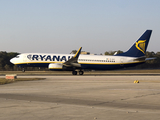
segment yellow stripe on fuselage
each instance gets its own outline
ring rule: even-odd
[[[15,63],[16,65],[21,64],[31,64],[42,63],[43,64],[44,63],[48,64],[53,63],[65,63],[63,62],[23,62],[19,63]]]
[[[77,62],[80,64],[93,64],[96,65],[94,64],[103,65],[112,65],[125,64],[129,64],[140,63],[145,62],[145,60],[143,61],[132,62],[122,63],[95,63],[87,62],[89,63],[85,62]],[[16,63],[16,65],[23,64],[34,64],[38,63],[43,64],[44,63],[48,64],[53,63],[62,63],[62,64],[65,62],[24,62],[22,63]]]
[[[109,65],[115,64],[114,65],[118,64],[116,65],[121,64],[128,64],[141,63],[146,61],[137,61],[139,62],[134,62],[122,63],[85,63],[79,62],[79,64],[96,64]]]

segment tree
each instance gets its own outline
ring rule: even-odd
[[[9,65],[7,63],[4,67],[6,71],[7,71],[11,70]]]
[[[69,54],[76,54],[77,50],[71,50],[73,51]]]
[[[13,70],[12,69],[14,65],[11,63],[10,64],[10,59],[16,56],[17,55],[19,54],[17,53],[12,52],[8,53],[5,51],[0,51],[0,70],[5,70],[5,69],[9,70]]]
[[[22,69],[18,67],[10,62],[10,59],[18,55],[19,53],[14,52],[10,52],[8,53],[5,51],[0,51],[0,70],[20,70]],[[150,68],[152,69],[157,68],[155,69],[160,68],[160,52],[154,53],[153,51],[151,52],[147,51],[146,53],[146,57],[148,58],[152,58],[154,57],[157,59],[147,61],[146,63],[139,65],[135,67],[132,67],[132,69],[145,69],[148,68],[146,69]],[[26,68],[26,70],[48,70],[48,68],[43,68],[39,69],[39,67],[29,67],[31,68]],[[112,55],[117,51],[107,51],[106,50],[105,55]],[[118,54],[123,53],[123,51],[118,50],[117,53]],[[72,53],[74,54],[78,51],[76,50],[72,50]]]

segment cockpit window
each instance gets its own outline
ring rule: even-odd
[[[21,56],[17,55],[16,58],[19,58]]]

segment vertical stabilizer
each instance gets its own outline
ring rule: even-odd
[[[116,56],[123,56],[136,57],[140,57],[145,56],[146,51],[150,38],[152,31],[153,30],[146,30],[144,34],[138,39],[128,51],[121,54],[117,54]]]

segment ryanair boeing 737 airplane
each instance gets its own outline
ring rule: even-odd
[[[120,69],[122,68],[135,66],[146,62],[148,60],[155,59],[153,58],[146,58],[145,54],[150,38],[152,31],[153,30],[146,30],[144,34],[138,39],[128,51],[120,54],[117,54],[112,56],[104,55],[106,56],[98,55],[80,55],[82,47],[81,46],[75,55],[69,54],[50,54],[44,53],[46,54],[38,53],[26,53],[18,55],[14,58],[11,59],[10,62],[19,66],[23,68],[26,67],[47,67],[51,70],[57,70],[72,71],[73,76],[74,75],[77,75],[77,70],[79,70],[79,75],[83,75],[83,70],[87,69],[90,70],[107,70]]]

